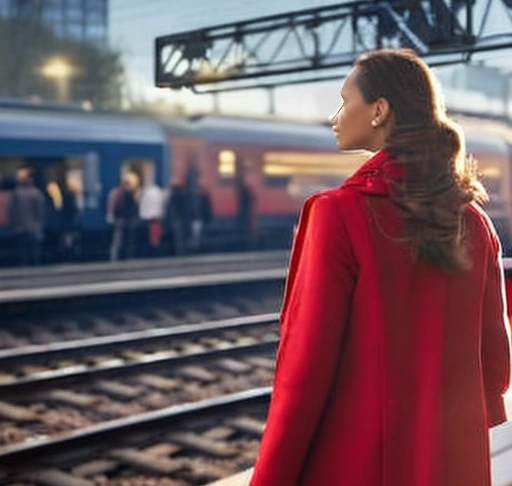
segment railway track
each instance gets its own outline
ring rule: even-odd
[[[100,338],[0,351],[0,368],[10,371],[0,383],[0,396],[9,398],[0,402],[0,415],[5,421],[0,427],[0,445],[9,445],[13,442],[30,441],[39,436],[51,436],[132,413],[188,402],[253,387],[270,385],[273,373],[275,349],[278,341],[277,314],[267,314],[135,333],[106,338]]]
[[[241,256],[193,259],[172,269],[162,269],[153,261],[148,269],[140,262],[130,262],[130,269],[119,269],[117,275],[81,272],[69,268],[60,275],[52,275],[44,288],[36,287],[46,278],[42,273],[30,284],[25,276],[11,289],[0,286],[1,313],[0,352],[0,484],[19,485],[126,485],[130,484],[197,485],[232,474],[253,462],[265,412],[260,403],[257,427],[244,439],[243,425],[234,426],[239,412],[228,413],[229,421],[219,428],[220,417],[208,415],[215,409],[221,410],[225,401],[240,400],[249,389],[267,390],[272,380],[277,333],[277,311],[282,293],[285,271],[282,256]],[[220,459],[214,454],[196,458],[198,447],[180,442],[176,437],[195,435],[192,445],[227,436],[240,440],[240,457],[231,454],[222,466],[211,466]],[[206,429],[200,431],[183,420],[186,415],[193,421],[198,413]],[[173,452],[164,457],[153,451],[162,449]],[[247,426],[251,414],[241,410]],[[229,429],[234,431],[226,436],[220,431]],[[253,445],[243,453],[246,442]],[[154,430],[146,436],[142,430]]]
[[[42,311],[38,306],[27,305],[26,310],[22,307],[10,315],[0,320],[0,350],[68,341],[79,341],[93,337],[104,337],[126,333],[150,331],[188,324],[272,312],[279,308],[282,288],[282,281],[265,281],[260,283],[238,283],[234,285],[208,289],[175,289],[158,295],[148,296],[144,299],[139,296],[118,300],[107,297],[91,299],[88,306],[84,306],[72,299],[63,306],[53,306],[49,304]]]
[[[0,414],[8,421],[3,428],[4,442],[15,442],[0,447],[0,484],[22,485],[150,484],[197,485],[229,475],[250,465],[255,460],[258,438],[254,430],[245,438],[237,438],[244,429],[230,414],[230,423],[219,428],[219,419],[212,416],[205,432],[191,432],[187,427],[175,429],[174,412],[185,413],[189,408],[182,406],[204,403],[207,396],[214,403],[236,390],[239,394],[248,387],[270,385],[273,373],[273,350],[277,341],[277,334],[267,328],[276,324],[276,313],[262,316],[242,317],[220,322],[178,326],[111,337],[6,350],[1,353],[0,366],[19,371],[11,375],[12,381],[0,383],[0,396],[18,397],[19,403],[0,403]],[[212,466],[210,462],[220,460],[215,453],[201,451],[204,438],[220,430],[231,430],[227,436],[235,435],[240,456],[230,454],[222,465]],[[172,430],[170,445],[152,436],[126,447],[124,440],[105,449],[105,438],[131,436],[138,424],[144,424],[155,419],[159,431],[164,426]],[[125,355],[125,361],[111,356],[101,363],[86,369],[78,364],[76,356],[121,352]],[[77,409],[109,412],[108,420],[85,421]],[[161,449],[179,451],[178,458],[154,456]],[[73,455],[85,458],[70,468],[68,457],[70,447]],[[63,369],[33,369],[37,366],[53,366],[67,362]],[[261,410],[257,429],[261,430],[265,412]],[[183,431],[187,439],[185,444],[175,440]],[[159,344],[167,344],[166,357],[158,349]],[[134,344],[142,358],[138,360],[133,357]],[[109,400],[97,397],[99,391],[111,396]],[[21,378],[21,371],[32,367],[32,372]],[[250,423],[244,411],[240,424]],[[108,463],[108,481],[102,467]],[[29,432],[19,427],[19,423],[27,424]],[[176,473],[177,481],[169,479],[171,473]],[[141,351],[149,344],[151,352]],[[48,404],[59,404],[52,409]],[[31,465],[27,472],[27,460]]]
[[[29,486],[44,484],[73,486],[120,485],[127,486],[136,485],[197,486],[224,477],[251,466],[256,456],[270,394],[270,388],[262,387],[187,404],[179,405],[115,421],[49,440],[41,440],[3,450],[0,456],[0,484]]]
[[[49,334],[39,333],[39,339],[17,335],[18,345],[0,349],[0,446],[0,486],[201,486],[251,467],[254,463],[265,418],[273,372],[274,352],[277,341],[276,312],[282,290],[282,277],[259,276],[247,283],[236,270],[239,280],[210,283],[180,288],[179,284],[153,289],[151,298],[143,285],[139,291],[115,292],[106,296],[87,294],[88,306],[74,306],[69,296],[29,301],[30,305],[16,301],[10,315],[10,326],[29,329],[55,329]],[[509,454],[508,442],[494,440],[493,459],[496,471],[508,469],[501,463]],[[273,296],[262,305],[251,298],[266,293]],[[503,428],[492,433],[494,437],[503,437]],[[249,309],[260,311],[260,315],[247,316]],[[91,322],[102,323],[92,333]]]

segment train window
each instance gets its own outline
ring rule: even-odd
[[[360,151],[336,153],[323,152],[318,153],[306,152],[266,152],[263,157],[263,173],[266,187],[287,187],[289,193],[294,196],[303,197],[315,191],[338,185],[351,174],[369,157],[369,153]]]
[[[235,175],[236,159],[236,153],[231,150],[222,150],[218,152],[218,169],[219,181],[221,185],[227,185],[232,184]]]

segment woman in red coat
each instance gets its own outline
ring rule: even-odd
[[[376,153],[340,187],[313,195],[303,206],[292,253],[281,318],[281,334],[273,394],[266,428],[250,486],[490,486],[489,428],[506,420],[503,397],[509,382],[510,353],[499,239],[490,221],[478,204],[487,197],[464,153],[462,135],[443,112],[428,66],[409,50],[381,50],[362,55],[347,78],[341,91],[342,105],[331,120],[339,149],[366,149]]]

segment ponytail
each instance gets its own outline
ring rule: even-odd
[[[430,262],[448,271],[467,269],[471,265],[464,236],[464,208],[471,201],[485,202],[488,198],[485,189],[477,180],[475,163],[466,156],[463,133],[457,124],[447,118],[437,84],[428,66],[411,49],[383,49],[363,54],[357,61],[358,73],[356,81],[366,102],[371,103],[382,97],[388,101],[394,118],[394,124],[387,138],[385,149],[396,157],[405,168],[403,181],[391,183],[394,188],[394,202],[401,209],[406,225],[406,238],[410,241],[413,254],[418,261]]]
[[[397,127],[388,140],[386,149],[405,165],[405,178],[401,184],[394,184],[394,202],[402,211],[413,256],[418,260],[432,263],[448,271],[464,270],[471,267],[464,235],[464,207],[471,201],[485,202],[488,198],[485,190],[476,178],[476,165],[471,158],[466,157],[462,132],[456,124],[447,119],[442,119],[418,131],[411,127],[403,128]]]

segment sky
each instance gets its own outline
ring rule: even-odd
[[[179,104],[185,106],[189,112],[200,111],[211,111],[216,103],[221,112],[263,115],[268,113],[270,105],[268,94],[262,90],[251,90],[221,94],[214,100],[213,96],[196,94],[185,88],[177,91],[153,87],[154,57],[154,41],[157,36],[177,33],[215,25],[302,9],[335,4],[333,0],[169,0],[110,0],[109,11],[109,40],[112,47],[122,52],[127,72],[128,85],[127,94],[131,100],[146,100],[163,104]],[[287,118],[314,120],[324,119],[335,111],[340,100],[339,93],[342,82],[342,81],[287,86],[276,89],[274,100],[277,114]],[[511,57],[509,52],[496,52],[487,56],[489,62],[499,65]]]
[[[333,1],[319,0],[222,0],[151,0],[110,0],[110,42],[112,47],[119,49],[123,52],[130,86],[128,95],[134,99],[158,100],[164,103],[177,103],[185,105],[192,111],[201,111],[212,110],[216,102],[222,112],[263,115],[269,112],[270,103],[268,93],[261,90],[250,90],[241,92],[220,94],[214,102],[213,96],[195,94],[187,89],[176,91],[153,87],[154,55],[153,43],[157,36],[176,33],[214,25],[320,6],[333,4]],[[276,89],[274,98],[277,113],[287,118],[316,119],[324,119],[334,111],[339,100],[340,83],[321,83],[323,86],[301,85]]]

